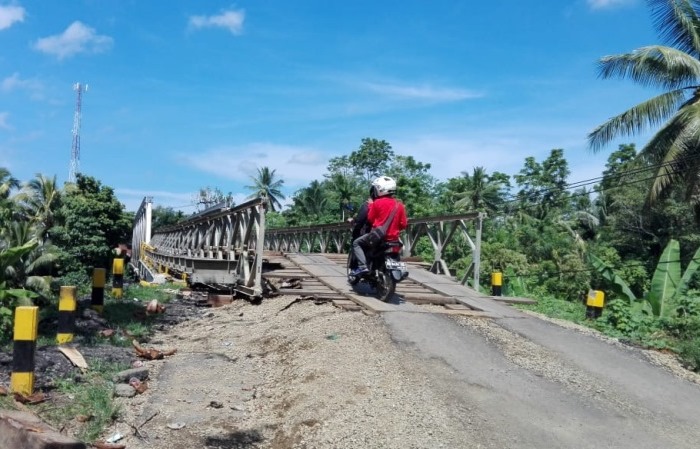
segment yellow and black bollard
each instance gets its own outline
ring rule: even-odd
[[[20,306],[15,309],[14,335],[13,358],[13,368],[11,376],[11,391],[22,394],[28,396],[33,393],[36,344],[38,325],[38,307],[34,306]]]
[[[123,285],[124,263],[124,259],[120,258],[116,258],[113,260],[112,275],[112,296],[115,298],[122,298],[123,294]]]
[[[75,314],[77,306],[76,295],[76,286],[60,286],[59,303],[58,325],[57,336],[57,343],[60,344],[68,343],[72,341],[74,336],[75,322]]]
[[[586,317],[588,318],[595,319],[601,316],[604,305],[604,292],[599,290],[589,290],[587,298],[586,306]]]
[[[104,306],[104,289],[106,281],[106,268],[93,268],[92,284],[91,307],[95,310],[100,313],[102,313]]]
[[[502,294],[502,273],[500,272],[493,272],[491,276],[492,292],[492,296],[501,296]]]

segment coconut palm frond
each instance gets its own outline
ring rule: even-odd
[[[656,28],[664,40],[672,46],[690,54],[697,56],[700,55],[700,36],[698,33],[698,24],[699,20],[696,12],[697,2],[692,0],[647,0],[652,12],[652,19]]]
[[[675,113],[686,98],[686,93],[684,89],[677,89],[660,95],[639,104],[619,115],[610,119],[591,132],[588,137],[589,146],[592,150],[597,151],[614,139],[621,136],[629,136],[641,132],[647,128],[661,124]]]
[[[643,86],[661,87],[667,89],[677,89],[692,86],[700,79],[700,61],[688,54],[675,48],[660,46],[648,46],[636,50],[630,53],[602,57],[598,67],[600,77],[605,79],[612,78],[630,79]]]

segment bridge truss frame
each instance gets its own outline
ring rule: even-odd
[[[218,205],[208,209],[176,225],[156,230],[149,242],[143,233],[137,234],[137,229],[147,228],[140,222],[147,219],[145,214],[137,214],[135,220],[132,253],[138,247],[137,256],[132,258],[142,279],[153,278],[155,272],[178,274],[187,279],[190,284],[200,284],[224,288],[255,298],[262,297],[263,292],[261,279],[265,230],[265,212],[268,201],[264,198],[258,198],[233,207]],[[150,216],[148,222],[150,228]]]
[[[416,244],[421,237],[427,236],[434,250],[434,259],[429,271],[437,274],[450,275],[449,267],[443,257],[444,251],[448,244],[452,243],[459,229],[471,250],[472,260],[460,282],[466,286],[471,275],[473,288],[479,285],[480,259],[482,227],[486,214],[482,212],[470,212],[470,213],[409,219],[408,227],[402,235],[404,257],[414,255]],[[351,232],[348,223],[342,223],[284,228],[266,229],[265,249],[274,251],[295,252],[327,252],[346,253],[350,247]],[[474,222],[472,230],[469,226],[468,222]]]

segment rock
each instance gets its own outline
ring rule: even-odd
[[[115,385],[114,391],[114,395],[118,397],[125,397],[130,398],[136,396],[136,389],[130,385],[126,384],[120,384]]]
[[[0,410],[0,448],[35,449],[87,449],[86,444],[62,434],[57,431],[42,421],[36,416],[29,413],[16,411]]]
[[[113,382],[118,383],[123,383],[127,382],[134,377],[142,381],[148,379],[149,375],[149,370],[145,367],[140,367],[138,368],[134,368],[122,371],[116,374],[113,378]]]

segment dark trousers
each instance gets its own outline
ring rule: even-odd
[[[363,269],[367,269],[367,264],[366,257],[365,248],[369,249],[368,237],[368,233],[359,237],[353,241],[352,245],[352,249],[355,259],[357,262],[357,268]]]

